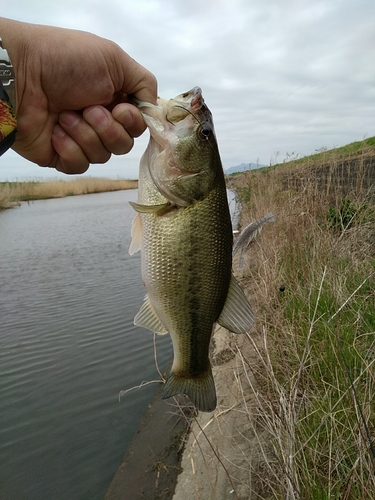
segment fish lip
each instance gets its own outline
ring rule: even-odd
[[[198,94],[202,95],[202,91],[200,87],[199,86],[195,86],[190,90],[182,94],[182,95],[184,98],[191,94],[194,96]]]
[[[192,112],[201,108],[204,102],[203,96],[202,95],[202,91],[200,87],[194,87],[192,90],[193,97],[190,104]]]
[[[189,109],[193,112],[197,112],[203,105],[204,101],[201,88],[199,86],[195,86],[190,90],[184,93],[179,95],[169,101],[174,101],[183,107],[187,106],[186,109],[190,108]]]

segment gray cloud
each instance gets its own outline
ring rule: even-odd
[[[281,157],[292,150],[303,156],[323,146],[331,148],[374,134],[375,73],[373,67],[375,56],[375,5],[373,0],[320,0],[313,2],[305,0],[252,0],[234,0],[230,2],[219,0],[173,2],[169,0],[117,0],[76,2],[64,0],[57,2],[19,0],[2,7],[2,15],[21,20],[81,29],[112,39],[158,77],[160,95],[168,99],[198,84],[202,87],[205,99],[213,114],[224,166],[229,167],[238,163],[259,161],[267,165],[277,150]],[[137,141],[137,147],[125,157],[116,158],[107,165],[90,167],[89,174],[114,176],[135,173],[141,152],[147,141],[146,135]],[[6,154],[0,163],[0,178],[4,177],[2,172]]]

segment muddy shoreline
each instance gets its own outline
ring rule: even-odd
[[[152,398],[136,432],[116,473],[105,496],[105,500],[172,500],[178,477],[181,471],[181,460],[187,435],[189,431],[191,415],[189,408],[183,413],[176,405],[175,400],[165,401],[160,399],[163,384],[160,382]]]

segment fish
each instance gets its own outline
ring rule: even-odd
[[[271,223],[276,221],[276,217],[271,211],[262,218],[252,222],[245,227],[241,232],[234,243],[233,248],[232,254],[234,259],[236,254],[240,251],[240,257],[238,267],[238,269],[242,269],[244,264],[244,255],[250,244],[254,242],[261,231],[265,223]]]
[[[205,102],[200,87],[194,88],[169,100],[158,98],[157,104],[134,100],[150,132],[150,140],[140,162],[138,192],[138,201],[131,204],[136,212],[132,225],[129,254],[141,251],[141,268],[142,278],[147,294],[141,307],[134,319],[134,324],[162,335],[170,333],[173,349],[173,363],[162,392],[162,400],[180,394],[186,395],[198,411],[213,412],[218,404],[209,355],[210,340],[216,323],[237,334],[248,332],[254,323],[255,317],[250,304],[232,272],[232,256],[233,236],[224,175],[215,133],[212,115]]]

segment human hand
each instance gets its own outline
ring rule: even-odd
[[[25,158],[42,166],[51,166],[62,172],[76,174],[85,172],[91,163],[106,163],[112,154],[124,154],[131,150],[134,139],[143,133],[145,126],[142,116],[138,109],[128,102],[127,95],[134,95],[140,100],[156,103],[156,80],[154,76],[130,57],[115,43],[86,32],[28,24],[0,18],[0,34],[15,69],[17,104],[17,134],[13,149]]]

